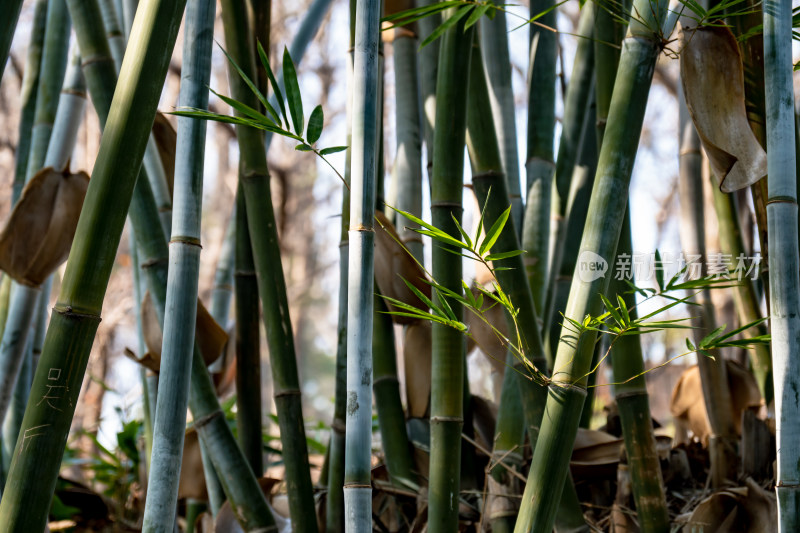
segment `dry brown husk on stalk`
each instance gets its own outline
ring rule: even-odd
[[[675,418],[677,442],[686,442],[686,431],[688,430],[706,446],[711,432],[706,413],[706,409],[698,366],[694,365],[683,372],[673,390],[670,403],[670,411]],[[759,409],[761,402],[761,396],[756,382],[751,373],[739,364],[725,359],[727,376],[732,400],[729,406],[737,435],[741,433],[741,424],[742,412],[747,409]]]
[[[157,111],[153,126],[152,131],[158,150],[162,165],[164,169],[171,197],[174,189],[174,175],[176,155],[177,138],[177,134],[172,124],[163,113]]]
[[[84,172],[72,173],[67,169],[61,172],[48,167],[38,172],[25,187],[22,194],[0,236],[0,268],[16,281],[29,286],[40,286],[67,258],[74,238],[79,217],[90,177]]]
[[[416,322],[407,327],[403,348],[404,352],[403,362],[404,362],[407,403],[407,410],[409,418],[427,418],[429,411],[431,384],[431,324],[427,322]]]
[[[482,311],[487,323],[471,311],[465,311],[465,321],[469,329],[470,335],[467,342],[467,352],[469,353],[477,346],[486,357],[495,371],[502,375],[505,371],[506,354],[508,349],[507,345],[489,325],[493,325],[504,337],[509,338],[508,326],[504,308],[492,300],[487,299],[488,303]],[[473,294],[476,298],[479,293],[473,288]]]
[[[717,26],[697,27],[693,21],[682,20],[680,36],[681,46],[680,56],[681,76],[686,104],[714,172],[720,181],[720,189],[724,192],[731,192],[751,185],[767,175],[766,154],[750,128],[746,110],[743,66],[736,38],[727,27]]]
[[[778,531],[776,496],[772,493],[763,489],[751,479],[746,479],[744,487],[740,487],[719,491],[700,502],[688,518],[679,516],[678,522],[686,521],[681,531],[685,533],[692,533],[698,531],[705,531],[719,533],[773,533]]]
[[[374,268],[376,281],[381,295],[393,298],[406,304],[422,309],[428,309],[427,305],[420,300],[406,284],[405,279],[429,299],[431,294],[431,286],[424,281],[426,277],[424,270],[416,263],[410,254],[401,244],[400,237],[395,228],[382,212],[376,211]],[[415,320],[409,317],[398,316],[393,314],[392,318],[395,323],[408,324]],[[399,309],[387,301],[390,312],[400,311]]]
[[[212,364],[222,355],[228,341],[228,335],[225,331],[211,316],[202,303],[198,299],[196,323],[196,340],[206,365]],[[142,330],[147,351],[138,361],[154,372],[158,372],[160,367],[162,340],[162,333],[152,299],[147,290],[141,305]]]

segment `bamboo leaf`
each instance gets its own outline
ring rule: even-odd
[[[269,104],[264,96],[247,75],[232,58],[225,49],[220,46],[220,48],[230,63],[244,82],[253,93],[266,108]]]
[[[320,154],[323,156],[329,155],[343,151],[347,149],[349,147],[345,146],[334,146],[336,147],[331,147],[320,150]]]
[[[283,95],[271,69],[267,55],[260,42],[257,43],[258,52],[261,62],[265,69],[277,101],[287,129],[289,126],[289,122],[285,108]]]
[[[296,70],[287,48],[285,48],[283,58],[283,70],[285,87],[288,105],[295,131],[298,135],[302,135],[304,127],[304,121],[302,101]]]
[[[475,7],[466,22],[464,28],[465,30],[469,28],[475,24],[492,6],[491,4],[482,4]]]
[[[445,31],[454,26],[473,9],[473,5],[461,6],[453,15],[448,18],[440,25],[421,43],[420,48],[422,48],[439,38]]]
[[[307,144],[300,144],[295,147],[295,150],[305,152],[313,151],[313,148]]]
[[[306,135],[307,140],[309,144],[314,144],[320,137],[323,127],[324,117],[321,105],[317,105],[313,110],[309,118]]]
[[[488,261],[496,261],[513,257],[523,254],[526,251],[522,250],[511,250],[513,251],[501,252],[487,255],[485,258]],[[495,270],[499,268],[504,268],[502,267],[496,267]]]
[[[509,206],[498,218],[487,233],[486,237],[479,248],[479,255],[482,256],[487,252],[491,250],[491,248],[495,243],[499,237],[510,215],[511,206]]]

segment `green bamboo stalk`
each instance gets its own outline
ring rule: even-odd
[[[54,308],[39,365],[37,369],[10,473],[6,492],[0,504],[0,531],[38,531],[45,527],[49,507],[78,394],[98,324],[102,302],[109,279],[132,191],[167,69],[184,5],[182,1],[146,0],[139,11],[138,22],[131,38],[133,51],[124,62],[112,108],[81,214],[58,301]]]
[[[240,521],[246,528],[261,527],[269,529],[274,527],[273,518],[253,474],[240,451],[221,411],[212,382],[199,352],[196,348],[193,357],[189,406],[195,420],[195,426],[217,473],[221,473],[220,482]],[[137,179],[130,205],[130,216],[134,228],[143,271],[154,302],[159,321],[163,321],[166,295],[168,247],[148,179]],[[103,28],[101,13],[96,1],[68,0],[83,56],[93,59],[85,62],[84,71],[102,127],[110,107],[110,96],[116,83],[115,70]],[[157,387],[154,382],[147,385],[150,409],[156,408],[154,391]]]
[[[706,274],[704,259],[706,255],[704,219],[704,205],[701,146],[699,137],[682,100],[680,116],[680,163],[678,187],[681,207],[680,228],[682,249],[691,257],[699,257],[701,262],[701,276]],[[705,404],[711,430],[710,445],[711,476],[714,487],[721,487],[726,479],[733,479],[736,474],[736,433],[730,411],[731,394],[729,389],[725,364],[721,360],[717,361],[698,355],[698,361]],[[700,306],[699,316],[693,320],[695,342],[699,343],[707,334],[716,328],[714,310],[708,289],[703,289],[694,298]]]
[[[158,397],[155,415],[148,494],[144,515],[143,530],[168,532],[174,528],[182,454],[183,450],[192,358],[194,348],[200,254],[203,170],[207,123],[179,116],[178,123],[175,175],[175,208],[169,258],[170,263],[163,328],[163,338]],[[190,4],[187,11],[183,51],[184,64],[181,78],[180,106],[206,109],[208,104],[215,1],[207,0]]]
[[[70,29],[70,23],[65,0],[51,0],[48,5],[46,29],[42,56],[40,81],[38,86],[35,117],[32,129],[30,154],[28,164],[26,182],[43,167],[49,144],[58,105],[67,62],[67,57]]]
[[[299,531],[313,531],[317,529],[300,397],[300,388],[292,334],[292,330],[271,196],[265,148],[260,132],[252,128],[236,126],[240,149],[240,171],[247,208],[246,212],[269,346],[275,400],[278,413],[284,462],[288,484],[290,510],[293,526]],[[250,79],[255,78],[255,64],[251,38],[248,32],[241,30],[248,27],[246,5],[240,0],[227,0],[221,4],[228,53]],[[233,98],[254,107],[258,104],[255,97],[238,74],[233,71],[229,77]]]
[[[581,246],[582,253],[593,252],[608,261],[614,256],[622,224],[630,179],[640,134],[655,62],[661,48],[660,28],[666,13],[667,1],[636,0],[634,11],[640,19],[632,21],[625,39],[613,95],[607,128],[600,154],[595,184]],[[540,434],[534,452],[532,465],[515,531],[521,532],[536,531],[551,531],[559,501],[551,495],[559,494],[567,473],[569,459],[586,393],[585,389],[596,333],[586,330],[577,336],[568,323],[562,331],[562,339],[572,341],[559,343],[555,366]],[[602,313],[601,295],[607,290],[608,277],[582,279],[579,267],[574,276],[566,316],[581,322],[587,314],[596,316]]]
[[[438,69],[440,40],[436,39],[419,51],[420,75],[420,88],[422,104],[423,122],[423,132],[426,149],[426,167],[429,178],[432,176],[434,152],[434,125],[436,114],[436,87],[438,76]],[[422,18],[418,21],[419,37],[420,41],[424,41],[442,22],[442,17],[438,14]],[[416,7],[435,4],[437,0],[416,0]]]
[[[463,387],[465,372],[464,339],[460,332],[440,324],[432,324],[432,361],[431,438],[428,525],[433,531],[456,531],[458,522],[458,501],[460,484],[461,434],[463,423]],[[463,149],[466,135],[467,96],[462,80],[469,79],[470,59],[474,29],[465,30],[463,19],[442,34],[440,45],[436,89],[436,129],[434,133],[434,151],[431,200],[432,224],[458,239],[460,235],[454,221],[462,218]],[[454,249],[436,241],[432,250],[434,280],[458,294],[462,293],[462,266],[460,256],[452,253]],[[458,321],[463,316],[463,309],[454,302],[452,308]],[[445,16],[454,16],[451,9]],[[438,305],[438,295],[433,300]]]
[[[719,236],[723,250],[733,258],[748,257],[749,253],[745,251],[741,230],[739,223],[737,203],[735,195],[722,193],[717,186],[712,186],[715,209],[717,215]],[[737,311],[741,324],[753,323],[763,318],[758,295],[751,279],[745,276],[743,271],[742,277],[733,288]],[[769,347],[759,344],[748,350],[753,373],[766,404],[770,403],[773,398],[772,365]],[[767,334],[766,327],[761,324],[745,331],[744,335],[751,337]]]
[[[650,414],[649,398],[646,385],[645,370],[640,337],[635,335],[621,337],[615,340],[610,352],[615,385],[614,394],[620,416],[639,525],[643,533],[666,533],[670,531],[670,526],[660,465]],[[636,319],[636,300],[625,281],[614,279],[612,294],[622,295],[632,320]],[[632,254],[630,214],[624,220],[618,248],[620,254]]]
[[[791,42],[792,6],[789,0],[767,0],[764,4],[764,73],[766,93],[766,119],[769,180],[768,184],[769,200],[767,204],[770,283],[770,306],[777,428],[778,468],[776,486],[778,502],[780,532],[797,531],[800,527],[800,471],[797,466],[800,461],[800,402],[796,391],[800,390],[800,359],[798,339],[800,335],[800,260],[798,256],[796,169],[794,144]]]
[[[62,75],[64,86],[54,107],[51,103],[53,99],[49,93],[52,85],[49,76],[43,78],[37,99],[46,109],[37,105],[37,122],[34,126],[33,139],[28,168],[28,180],[43,166],[49,166],[61,171],[65,168],[75,145],[77,129],[80,123],[86,103],[85,86],[80,68],[80,57],[74,49],[66,78]],[[6,326],[0,346],[0,383],[5,384],[0,389],[0,417],[5,418],[9,403],[14,396],[15,385],[29,349],[28,342],[38,301],[42,292],[39,287],[27,287],[13,282],[15,288],[10,309],[11,319]],[[43,67],[52,66],[57,76],[61,50],[55,49],[63,36],[58,26],[67,15],[52,8],[48,14],[48,27],[57,27],[56,38],[51,39],[45,38],[46,44],[42,63]],[[16,398],[23,398],[27,390],[25,385],[26,391],[20,391]],[[47,140],[43,152],[40,145]],[[55,115],[52,119],[51,112]]]
[[[209,311],[216,322],[224,327],[228,325],[230,310],[230,304],[233,296],[234,288],[235,255],[237,228],[235,220],[235,212],[226,230],[220,255],[215,273],[213,289],[211,295],[211,305]]]
[[[235,262],[236,270],[234,278],[236,319],[235,328],[237,376],[236,377],[238,442],[255,474],[261,475],[264,471],[263,456],[261,397],[261,375],[258,285],[247,223],[247,213],[244,194],[241,184],[237,190],[236,207],[236,241]],[[240,173],[240,184],[244,177]]]
[[[18,133],[15,173],[12,195],[12,205],[16,203],[22,192],[26,179],[31,141],[32,129],[36,107],[42,53],[47,15],[47,0],[37,0],[34,11],[31,35],[23,78],[20,99],[21,115]]]
[[[7,61],[14,33],[19,17],[23,3],[22,0],[8,0],[3,3],[2,10],[5,15],[0,21],[0,77],[1,79]]]
[[[535,447],[547,392],[542,374],[531,373],[531,365],[541,372],[546,372],[546,361],[532,294],[524,268],[522,255],[518,255],[495,262],[500,269],[496,271],[497,280],[518,311],[516,319],[506,314],[509,330],[514,331],[519,328],[522,344],[519,348],[527,359],[524,363],[518,355],[509,356],[511,367],[506,370],[506,376],[515,375],[520,395],[525,424],[531,445]],[[491,118],[492,112],[480,51],[473,49],[471,56],[470,79],[467,120],[467,146],[472,164],[473,188],[484,213],[486,227],[491,227],[511,204],[502,170],[501,154]],[[588,531],[572,483],[564,486],[557,526],[573,531]],[[519,239],[513,220],[509,219],[492,248],[495,253],[511,252],[519,249]],[[519,445],[519,434],[510,431],[508,437],[496,440],[494,455],[498,459]],[[505,512],[494,521],[500,529],[513,529],[512,515]],[[501,409],[517,410],[515,405],[501,404]],[[504,383],[504,388],[511,386]]]
[[[392,175],[392,183],[397,185],[397,208],[416,215],[422,214],[422,187],[420,109],[417,54],[418,50],[418,41],[415,35],[408,32],[396,30],[393,42],[396,105],[395,114],[397,145],[397,153]],[[423,261],[421,236],[413,230],[416,226],[409,221],[404,221],[402,227],[398,227],[401,240],[408,250],[417,260]]]
[[[512,74],[509,52],[508,33],[505,10],[496,10],[493,19],[481,17],[479,34],[484,57],[483,61],[497,140],[512,207],[512,216],[517,230],[522,231],[523,214],[525,210],[521,193],[515,114],[515,105],[512,87]],[[548,105],[538,100],[535,107]]]
[[[342,203],[339,254],[339,287],[337,329],[337,343],[334,412],[331,428],[328,491],[326,503],[326,533],[344,533],[344,500],[345,438],[347,391],[347,335],[348,281],[350,209],[350,193],[352,150],[352,125],[353,59],[355,36],[355,14],[356,0],[350,0],[350,51],[346,66],[346,144],[344,178],[347,185],[342,188]]]
[[[641,342],[639,336],[625,336],[617,340],[610,353],[615,386],[614,392],[620,416],[639,523],[643,531],[658,533],[669,531],[669,520],[656,445],[651,419]],[[595,25],[595,32],[597,123],[597,146],[601,145],[603,141],[619,59],[619,50],[613,45],[623,40],[626,26],[604,9],[600,9]],[[622,295],[632,318],[636,317],[634,294],[629,294],[629,287],[621,280],[615,279],[612,285],[615,294]],[[629,207],[620,238],[619,253],[632,253],[630,213]],[[626,18],[630,2],[623,2],[618,14]],[[591,128],[591,121],[586,126]]]
[[[382,176],[377,173],[380,132],[376,131],[379,125],[380,71],[379,49],[381,3],[376,0],[357,1],[355,17],[352,99],[352,128],[348,278],[347,345],[347,397],[344,486],[345,531],[363,533],[372,531],[371,451],[372,375],[372,332],[374,268],[374,233],[373,224],[376,196],[376,185]]]
[[[543,327],[545,331],[558,315],[553,303],[554,280],[561,271],[560,267],[564,254],[566,227],[569,216],[567,210],[572,177],[576,160],[579,154],[581,137],[592,90],[594,78],[594,51],[593,38],[595,5],[587,2],[582,9],[577,32],[579,36],[576,53],[569,85],[565,96],[563,125],[556,162],[552,203],[552,233],[550,243],[549,263],[547,269],[549,279],[543,314]]]
[[[376,293],[374,300],[372,348],[374,379],[373,387],[384,456],[391,481],[399,486],[415,488],[418,483],[405,423],[405,416],[400,397],[400,389],[397,372],[394,332],[392,319],[383,300]]]
[[[533,295],[537,314],[543,317],[548,280],[550,241],[550,214],[555,166],[554,153],[556,87],[557,34],[532,23],[530,27],[530,60],[528,78],[528,105],[526,171],[527,202],[522,233],[522,247],[526,250],[525,265]],[[552,0],[533,0],[530,7],[531,17],[538,15],[543,11],[551,10],[539,19],[540,23],[555,29],[557,13]]]

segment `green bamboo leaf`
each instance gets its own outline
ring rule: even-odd
[[[289,126],[289,122],[285,108],[283,95],[274,75],[269,63],[268,57],[260,42],[257,43],[258,52],[261,62],[265,69],[277,101],[287,129]]]
[[[440,25],[421,43],[420,48],[422,48],[439,38],[443,33],[456,24],[473,9],[473,5],[461,6],[453,15],[448,18]]]
[[[237,72],[240,77],[259,100],[265,108],[269,105],[265,97],[242,69],[238,65],[228,53],[225,49],[220,46],[220,48],[230,63]]]
[[[469,249],[466,244],[439,230],[414,229],[412,230],[423,235],[429,236],[437,241],[464,249]]]
[[[513,251],[501,252],[487,255],[484,259],[488,261],[496,261],[513,257],[523,254],[526,251],[522,250],[511,250]],[[502,267],[496,267],[495,270],[498,268],[504,268]]]
[[[487,233],[486,236],[479,249],[479,255],[483,256],[487,252],[491,250],[491,248],[495,243],[499,237],[509,217],[511,209],[510,205],[498,218]]]
[[[306,135],[307,140],[309,144],[314,144],[320,137],[323,127],[324,117],[321,105],[317,105],[313,110],[309,118]]]
[[[698,345],[702,348],[706,348],[712,346],[715,339],[725,331],[726,325],[722,325],[714,330],[702,339]]]
[[[300,144],[295,147],[295,150],[305,152],[313,151],[313,148],[307,144]]]
[[[627,308],[627,306],[623,298],[619,295],[617,295],[619,306],[620,311],[624,318],[626,327],[631,324],[631,318]]]
[[[285,48],[283,58],[283,67],[284,81],[288,105],[295,131],[298,135],[302,135],[304,127],[304,121],[302,101],[296,70],[287,48]]]
[[[320,155],[324,156],[340,152],[345,150],[349,147],[345,146],[334,146],[336,147],[331,147],[320,150]]]
[[[465,30],[469,28],[473,25],[493,6],[490,4],[482,4],[475,7],[466,22],[464,28]]]
[[[768,320],[768,317],[764,317],[749,323],[741,326],[738,328],[734,329],[722,336],[717,340],[724,341],[734,336],[751,328],[759,325],[763,323]]]
[[[622,327],[626,326],[619,312],[605,295],[601,294],[600,293],[600,297],[603,303],[607,310],[618,324]]]
[[[262,122],[275,125],[270,119],[258,111],[241,102],[218,93],[212,89],[208,90],[218,97],[224,102],[240,113],[249,117],[258,122]]]
[[[451,217],[461,235],[462,235],[464,241],[471,250],[472,247],[472,242],[469,236],[462,227],[455,216],[451,212]]]
[[[656,264],[655,272],[657,285],[660,290],[663,291],[664,283],[664,273],[663,268],[657,268],[663,264],[660,253],[656,248],[655,253],[655,266]]]

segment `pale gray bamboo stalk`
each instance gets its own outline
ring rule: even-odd
[[[769,172],[767,214],[768,219],[770,302],[774,386],[777,427],[777,475],[776,488],[779,516],[779,532],[786,533],[800,530],[800,467],[800,361],[800,260],[798,256],[798,217],[793,112],[792,59],[791,55],[792,29],[792,0],[766,0],[763,7],[764,23],[764,73],[766,92],[766,117],[768,168]]]
[[[207,122],[179,116],[178,124],[175,175],[175,209],[173,213],[173,229],[169,249],[169,263],[158,397],[154,429],[148,496],[145,507],[143,531],[172,531],[174,525],[184,439],[192,360],[194,349],[199,275],[204,154]],[[201,0],[187,5],[183,50],[184,65],[181,78],[180,107],[204,109],[208,106],[215,0]]]
[[[374,269],[374,216],[379,146],[378,122],[380,83],[378,48],[380,37],[380,21],[381,3],[377,0],[361,0],[356,7],[353,82],[353,108],[351,162],[351,190],[348,273],[347,368],[347,404],[345,446],[345,471],[344,486],[345,528],[348,533],[368,533],[372,531],[371,449],[372,405],[372,328]]]

